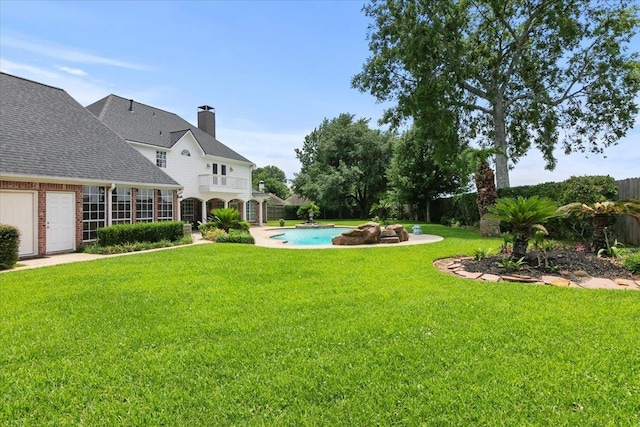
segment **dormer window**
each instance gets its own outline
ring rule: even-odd
[[[156,151],[156,165],[161,168],[167,168],[166,153],[165,151]]]
[[[185,149],[181,151],[181,155],[189,157],[191,156],[190,152],[186,149]]]

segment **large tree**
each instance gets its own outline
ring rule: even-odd
[[[613,0],[373,0],[363,9],[374,21],[369,27],[368,39],[372,55],[352,81],[354,87],[371,92],[379,101],[395,101],[396,105],[387,111],[384,120],[393,124],[409,118],[418,123],[431,120],[419,110],[423,98],[430,93],[461,114],[458,124],[461,137],[499,150],[495,157],[497,188],[509,187],[509,170],[533,145],[542,152],[548,170],[556,167],[553,150],[560,145],[567,155],[574,151],[599,153],[619,140],[633,124],[638,109],[635,100],[640,88],[640,76],[636,52],[628,53],[628,44],[638,27],[638,7],[632,2]],[[429,91],[435,81],[441,91]]]
[[[269,165],[264,167],[256,168],[252,173],[252,180],[253,188],[259,188],[260,181],[263,181],[264,185],[264,191],[268,193],[272,193],[282,199],[287,199],[290,195],[290,191],[287,185],[287,179],[284,171],[276,166]]]
[[[293,181],[293,188],[295,192],[316,202],[321,208],[344,212],[345,208],[357,210],[361,218],[366,218],[372,205],[386,189],[386,180],[385,169],[391,157],[392,134],[368,128],[368,120],[362,119],[355,120],[354,115],[344,113],[331,120],[325,119],[320,126],[307,135],[302,148],[294,150],[302,168]]]
[[[438,197],[457,192],[466,187],[468,180],[467,176],[458,168],[451,169],[439,164],[434,157],[434,146],[427,131],[413,127],[395,141],[392,160],[388,172],[390,192],[398,205],[411,205],[416,213],[416,220],[422,220],[431,221],[429,209],[431,201]]]

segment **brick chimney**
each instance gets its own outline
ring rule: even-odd
[[[215,110],[212,106],[204,105],[199,107],[200,111],[198,111],[198,128],[202,130],[215,138],[216,137]]]

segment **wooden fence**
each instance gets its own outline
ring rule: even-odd
[[[616,233],[620,241],[632,245],[640,245],[640,226],[633,217],[625,216],[620,217],[616,223]],[[640,200],[640,178],[630,178],[616,182],[619,189],[618,200],[633,199]]]

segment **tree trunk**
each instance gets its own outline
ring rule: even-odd
[[[601,249],[607,250],[607,240],[606,233],[608,232],[608,228],[610,224],[610,216],[605,214],[596,214],[593,218],[593,225],[594,231],[593,240],[594,250],[596,254]]]
[[[430,202],[428,199],[426,202],[425,219],[427,223],[431,223],[430,208]]]
[[[495,155],[496,171],[495,169],[496,181],[497,189],[510,187],[508,163],[508,159],[506,155],[507,150],[506,133],[506,123],[504,109],[504,104],[502,99],[499,95],[495,102],[493,111],[494,129],[494,147],[502,152]]]
[[[514,239],[513,248],[512,259],[516,260],[516,261],[520,259],[521,258],[525,257],[527,248],[528,246],[528,241],[524,239],[519,238],[515,238],[517,239]]]

